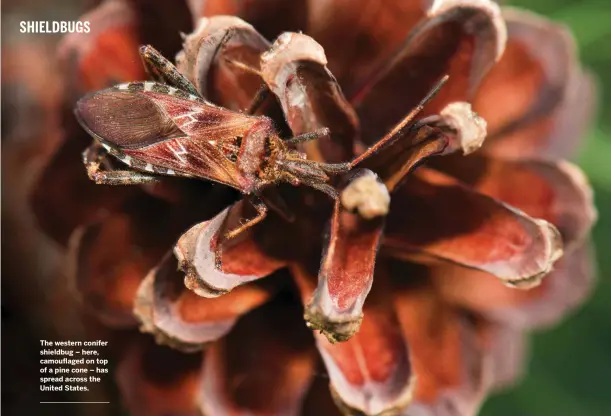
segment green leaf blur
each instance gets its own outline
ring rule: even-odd
[[[598,283],[590,300],[580,309],[560,325],[549,331],[543,331],[532,336],[531,361],[525,378],[519,386],[489,399],[482,410],[482,416],[611,416],[611,139],[611,0],[513,0],[512,5],[528,8],[569,26],[573,31],[578,43],[582,62],[598,76],[600,106],[597,122],[586,139],[577,161],[587,173],[595,190],[596,203],[600,218],[593,232],[598,260]]]

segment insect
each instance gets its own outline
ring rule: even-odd
[[[262,192],[271,186],[285,181],[295,186],[306,185],[321,191],[337,200],[339,194],[330,183],[330,175],[345,172],[389,141],[393,140],[415,115],[414,111],[384,138],[351,162],[331,164],[308,160],[306,155],[295,149],[295,144],[328,136],[330,131],[325,128],[284,140],[280,138],[270,118],[225,109],[205,100],[191,83],[173,65],[151,46],[141,46],[140,52],[145,68],[154,81],[130,82],[92,93],[80,99],[76,105],[75,114],[80,124],[94,139],[93,143],[84,153],[83,158],[90,178],[99,184],[143,184],[157,181],[162,176],[177,176],[208,180],[227,185],[241,191],[256,209],[257,215],[225,234],[223,240],[232,238],[261,221],[267,215],[268,206],[278,209]],[[108,153],[127,166],[129,170],[103,170],[103,161]],[[419,108],[440,88],[441,82],[421,104]],[[254,102],[261,102],[260,97],[255,97]],[[256,105],[249,108],[255,112]]]

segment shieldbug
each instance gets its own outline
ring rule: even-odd
[[[84,153],[84,161],[90,178],[99,184],[140,184],[158,181],[160,176],[178,176],[209,180],[231,186],[246,195],[257,211],[258,215],[225,234],[223,239],[231,238],[259,222],[266,216],[268,208],[262,190],[284,181],[296,186],[303,184],[319,190],[337,200],[339,194],[330,183],[330,175],[345,172],[390,141],[395,140],[414,117],[445,81],[445,77],[422,102],[388,134],[377,143],[351,162],[331,164],[308,160],[305,154],[295,150],[294,144],[327,136],[330,131],[325,128],[286,140],[280,138],[270,118],[232,111],[215,105],[205,100],[191,83],[166,59],[150,46],[142,46],[140,52],[145,68],[155,81],[129,82],[89,94],[78,101],[75,111],[79,123],[95,140]],[[102,170],[102,161],[107,153],[129,166],[129,170]],[[261,102],[260,97],[255,97],[254,102]]]

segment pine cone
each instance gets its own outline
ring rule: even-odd
[[[193,414],[313,414],[414,415],[474,415],[488,392],[514,382],[523,363],[524,331],[554,323],[583,300],[590,285],[591,265],[587,236],[596,217],[590,188],[581,170],[567,160],[582,133],[593,105],[591,76],[578,65],[571,38],[565,29],[521,10],[502,9],[488,0],[440,0],[425,8],[420,1],[189,1],[189,10],[180,3],[107,0],[81,20],[90,20],[93,33],[68,35],[59,51],[68,75],[62,110],[64,137],[32,197],[42,227],[60,243],[67,244],[72,274],[84,306],[110,328],[151,332],[158,343],[184,350],[184,354],[154,345],[147,336],[132,335],[123,347],[116,376],[132,415]],[[145,79],[137,46],[150,43],[169,57],[180,50],[179,31],[189,32],[189,12],[196,30],[184,36],[176,66],[208,100],[234,111],[246,109],[263,82],[277,99],[266,100],[259,113],[272,117],[284,138],[328,127],[332,137],[298,146],[311,160],[337,163],[357,157],[391,131],[399,131],[396,139],[361,161],[333,184],[341,195],[335,203],[327,195],[303,186],[280,185],[274,188],[294,218],[290,221],[272,209],[266,219],[222,247],[222,269],[216,268],[214,251],[219,235],[254,214],[238,193],[222,185],[172,177],[142,188],[97,186],[87,178],[79,156],[91,140],[73,119],[72,108],[82,94],[121,82]],[[417,121],[400,124],[446,73],[450,79],[418,115]],[[320,387],[328,373],[331,391]]]

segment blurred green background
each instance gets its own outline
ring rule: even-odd
[[[582,62],[598,76],[600,105],[597,124],[593,126],[577,160],[587,173],[595,190],[596,203],[599,213],[599,220],[593,233],[599,265],[598,282],[592,297],[585,305],[560,325],[551,330],[532,335],[531,360],[526,378],[518,387],[489,399],[482,411],[481,416],[604,416],[611,415],[611,172],[611,0],[512,0],[511,4],[535,11],[567,25],[572,29],[579,45]]]

